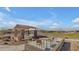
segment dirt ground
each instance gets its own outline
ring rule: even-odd
[[[79,41],[75,41],[73,42],[72,40],[71,45],[71,51],[79,51]]]

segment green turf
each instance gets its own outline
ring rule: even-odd
[[[64,34],[64,37],[75,38],[79,38],[79,33],[71,33],[67,34]]]
[[[63,37],[74,38],[79,38],[79,33],[73,32],[75,33],[67,33],[57,32],[53,32],[47,33],[48,32],[44,33],[46,35],[50,37],[54,37],[52,36],[57,37],[58,37],[65,38]]]

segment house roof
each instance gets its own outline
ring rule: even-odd
[[[22,25],[18,24],[13,28],[19,28],[26,29],[30,29],[31,28],[36,29],[36,27],[26,25]]]

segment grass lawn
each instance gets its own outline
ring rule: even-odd
[[[63,37],[74,38],[79,38],[79,33],[67,33],[55,32],[44,32],[44,36],[45,35],[49,37],[54,37],[52,36],[56,37],[65,38]]]
[[[64,37],[75,38],[79,38],[79,33],[71,33],[67,34],[64,34]]]

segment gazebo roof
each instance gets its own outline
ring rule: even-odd
[[[22,25],[18,24],[13,28],[19,28],[26,29],[30,29],[31,28],[35,29],[37,28],[32,26],[26,25]]]

